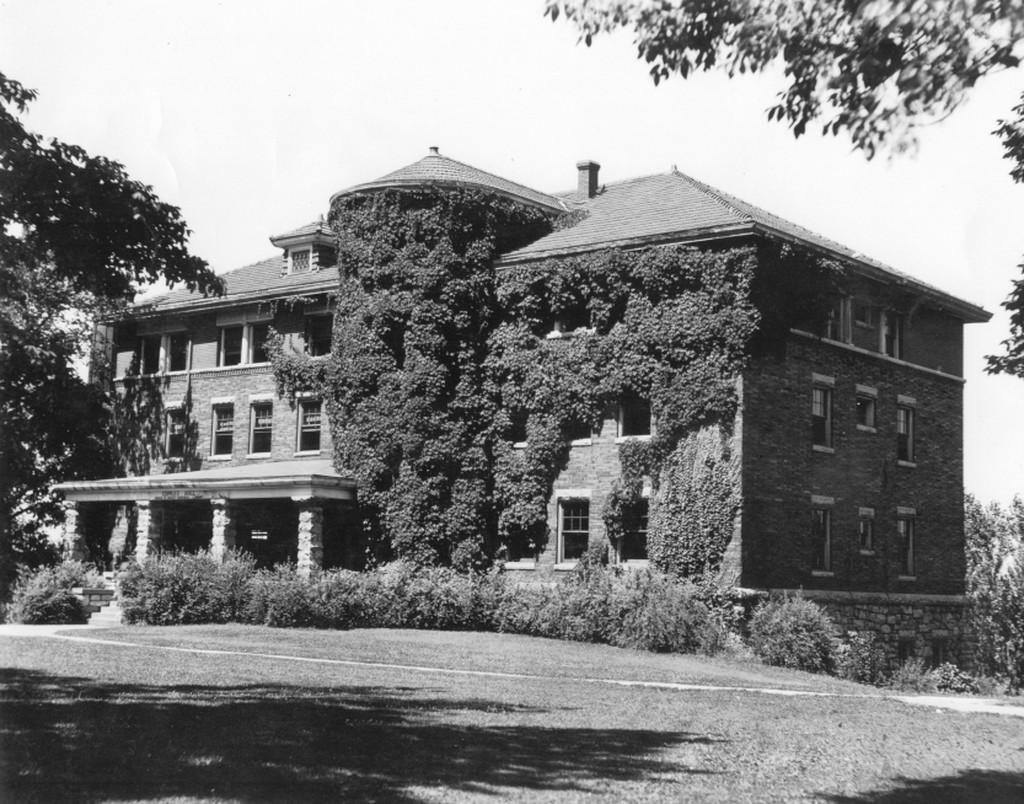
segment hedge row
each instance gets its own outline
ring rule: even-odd
[[[234,553],[222,561],[201,553],[164,555],[130,567],[121,579],[122,608],[127,623],[172,624],[240,622],[273,626],[330,628],[381,627],[495,631],[608,644],[663,652],[714,652],[727,641],[724,618],[702,600],[694,586],[654,572],[619,573],[605,568],[583,567],[555,585],[519,584],[501,572],[473,576],[444,568],[417,568],[398,562],[372,572],[325,571],[305,580],[289,567],[257,571],[250,557]]]

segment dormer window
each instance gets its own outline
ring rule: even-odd
[[[309,272],[311,267],[311,248],[289,249],[290,263],[290,273],[302,273]]]

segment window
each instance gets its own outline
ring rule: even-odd
[[[903,332],[904,322],[902,316],[890,311],[884,311],[881,316],[881,350],[884,354],[901,360],[903,356]]]
[[[932,654],[931,663],[933,667],[937,667],[942,664],[946,663],[950,661],[949,650],[949,644],[947,638],[936,638],[932,640]]]
[[[580,559],[587,550],[589,539],[589,500],[567,499],[560,502],[561,514],[560,530],[561,534],[561,561],[574,561]]]
[[[306,351],[311,356],[321,356],[330,354],[332,336],[333,320],[331,316],[324,315],[320,316],[311,316],[306,318]]]
[[[184,458],[187,423],[184,409],[172,409],[167,412],[166,458]]]
[[[831,510],[826,508],[815,508],[812,512],[812,530],[813,570],[823,572],[831,572]]]
[[[874,508],[860,508],[858,519],[858,535],[859,549],[863,552],[874,552]]]
[[[220,335],[220,348],[218,366],[233,366],[241,363],[243,354],[243,340],[244,326],[222,327]]]
[[[835,300],[829,311],[824,333],[824,337],[828,339],[845,342],[851,340],[848,334],[849,326],[849,300],[845,298],[840,298]]]
[[[321,400],[305,399],[298,402],[299,413],[298,452],[315,452],[320,450],[321,440]]]
[[[269,362],[269,356],[267,350],[267,342],[269,335],[270,324],[265,323],[251,325],[249,342],[250,352],[250,362],[255,363],[264,363]]]
[[[149,335],[140,337],[139,342],[139,370],[141,374],[152,374],[160,372],[161,368],[160,364],[162,336],[158,335]]]
[[[592,427],[590,421],[580,420],[573,420],[568,423],[566,434],[570,441],[589,441],[592,437]]]
[[[901,560],[900,575],[911,577],[916,576],[915,555],[916,548],[915,541],[915,520],[913,515],[904,514],[897,517],[897,538]]]
[[[527,421],[528,415],[527,411],[520,409],[515,409],[510,412],[511,427],[510,436],[513,444],[525,444],[527,441]]]
[[[619,437],[646,436],[651,434],[651,411],[649,401],[636,397],[628,397],[620,404],[619,427]]]
[[[250,454],[263,454],[272,452],[273,407],[271,402],[258,402],[251,405],[250,440],[249,450]]]
[[[914,409],[906,406],[897,406],[897,460],[911,462],[915,461],[914,428]]]
[[[213,455],[231,455],[233,451],[234,408],[232,404],[215,405],[213,411]]]
[[[832,389],[823,387],[813,387],[812,392],[812,442],[814,446],[832,447]]]
[[[291,268],[291,273],[301,273],[310,271],[311,261],[311,250],[307,248],[308,249],[290,250]]]
[[[876,401],[875,397],[867,394],[858,393],[856,399],[856,409],[857,425],[863,428],[874,429],[876,426]]]
[[[873,312],[871,306],[862,302],[854,302],[853,307],[853,321],[857,326],[866,327],[873,327]]]
[[[188,369],[189,347],[189,338],[187,333],[182,332],[180,333],[173,333],[168,336],[168,371],[184,371]]]
[[[624,531],[620,548],[620,559],[622,562],[648,560],[647,541],[649,504],[648,499],[643,499],[625,509],[623,519]]]
[[[905,664],[914,658],[916,653],[915,639],[910,638],[901,638],[898,640],[897,651],[898,663],[901,665]]]
[[[579,302],[571,307],[556,314],[554,324],[554,331],[562,334],[588,329],[590,326],[590,313],[585,303]]]

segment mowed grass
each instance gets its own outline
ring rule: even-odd
[[[83,635],[132,642],[128,647],[51,639],[0,637],[0,799],[7,801],[430,801],[516,799],[567,800],[790,801],[1024,801],[1024,719],[929,710],[889,700],[864,687],[747,664],[668,656],[502,635],[400,631],[287,631],[245,627],[115,628]],[[664,681],[732,686],[726,691],[685,691],[619,686],[581,678]],[[825,696],[782,697],[737,689],[761,685],[831,693]],[[158,645],[239,651],[243,656],[166,651]],[[528,675],[517,677],[432,672],[428,666]],[[262,657],[258,653],[350,661],[342,665]]]

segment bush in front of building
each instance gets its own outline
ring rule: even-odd
[[[18,576],[12,594],[12,599],[7,611],[7,620],[12,623],[33,624],[78,624],[87,622],[88,616],[82,601],[71,592],[72,588],[101,585],[101,579],[92,567],[81,562],[68,560],[54,566],[22,571]]]
[[[255,572],[255,562],[248,554],[231,552],[221,561],[207,552],[194,553],[168,553],[152,557],[141,563],[131,562],[118,578],[124,622],[163,625],[217,623],[246,621],[250,595],[249,583]]]
[[[292,566],[283,565],[270,570],[259,570],[249,581],[246,587],[248,597],[244,616],[247,622],[275,627],[312,627],[324,625],[320,616],[315,583],[299,575]],[[349,624],[335,623],[334,628],[347,628]]]
[[[869,632],[848,631],[844,639],[836,646],[835,655],[836,674],[840,677],[848,680],[866,684],[879,685],[885,681],[887,666],[885,651],[877,643],[875,633]]]
[[[609,642],[617,646],[657,652],[691,653],[698,652],[715,653],[725,642],[725,630],[703,601],[699,599],[695,588],[659,572],[641,571],[625,573],[613,587],[609,607],[612,626]]]
[[[756,654],[767,664],[818,673],[832,673],[835,665],[834,646],[834,625],[824,610],[812,602],[799,596],[773,599],[760,605],[754,612],[750,624],[751,645]]]

